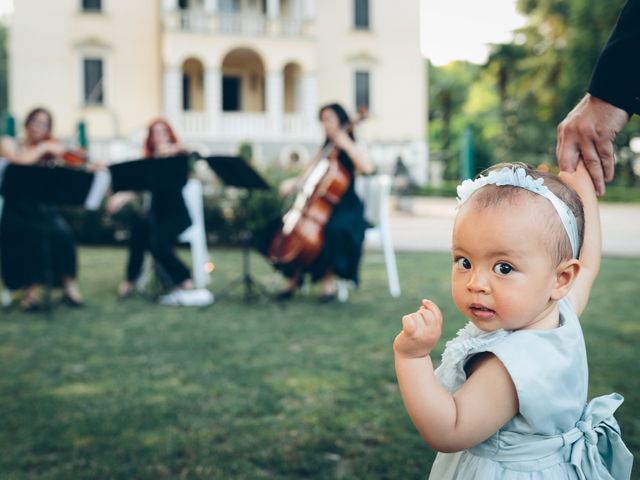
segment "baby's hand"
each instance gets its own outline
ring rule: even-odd
[[[596,195],[595,188],[589,173],[583,161],[581,159],[577,164],[575,172],[569,173],[565,171],[561,171],[559,174],[560,179],[578,193],[583,200],[586,198]]]
[[[441,336],[442,320],[442,315],[440,310],[435,303],[428,300],[423,299],[419,310],[411,314],[405,315],[402,319],[403,329],[396,337],[394,343],[394,352],[398,355],[411,358],[424,357],[428,355],[432,350]]]

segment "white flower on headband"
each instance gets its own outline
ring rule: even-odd
[[[505,185],[518,187],[526,189],[544,196],[548,189],[543,183],[543,178],[534,179],[525,172],[524,168],[520,167],[516,168],[505,167],[501,169],[492,171],[486,176],[480,176],[474,180],[469,179],[462,182],[457,188],[457,192],[458,200],[460,204],[464,202],[477,190],[487,185],[505,186]]]
[[[557,212],[569,238],[574,258],[578,257],[579,237],[576,219],[570,208],[547,187],[544,184],[543,178],[534,179],[529,175],[527,175],[525,169],[521,167],[505,167],[501,169],[492,171],[486,176],[480,176],[474,180],[469,179],[462,182],[457,188],[458,203],[462,204],[476,191],[484,186],[492,184],[498,186],[512,186],[525,189],[542,196],[546,198],[550,201]]]

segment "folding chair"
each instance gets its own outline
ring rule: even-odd
[[[3,307],[8,307],[12,304],[12,300],[10,291],[6,288],[2,282],[2,279],[0,279],[0,284],[2,286],[0,294],[0,305]],[[0,196],[0,223],[2,218],[2,213],[4,200],[2,196]]]
[[[178,241],[182,243],[189,243],[192,257],[192,269],[193,281],[196,288],[203,288],[210,283],[210,262],[206,239],[206,233],[205,229],[202,185],[197,179],[189,179],[182,192],[192,223],[186,230],[179,235]]]

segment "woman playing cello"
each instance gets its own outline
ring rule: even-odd
[[[327,302],[336,299],[335,276],[358,283],[359,264],[361,256],[365,230],[367,226],[363,205],[354,189],[354,177],[357,172],[368,174],[372,172],[372,168],[356,144],[353,132],[348,128],[350,120],[343,107],[336,103],[322,106],[319,115],[325,134],[325,145],[333,144],[337,160],[349,175],[348,184],[344,193],[333,209],[324,229],[324,241],[319,253],[310,265],[291,267],[276,265],[287,278],[287,288],[277,295],[277,300],[287,300],[293,297],[296,288],[302,280],[305,274],[309,274],[314,282],[320,281],[322,285],[320,301]],[[280,192],[286,194],[292,188],[293,182],[284,181]]]

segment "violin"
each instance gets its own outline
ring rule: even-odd
[[[86,150],[82,149],[69,149],[64,152],[61,156],[64,162],[64,166],[75,167],[80,167],[85,166],[88,160],[88,156]]]
[[[332,142],[327,142],[317,155],[305,176],[291,208],[284,214],[281,228],[276,232],[269,245],[267,255],[272,264],[289,267],[300,268],[311,265],[321,251],[324,244],[324,227],[329,220],[334,208],[340,201],[350,184],[351,176],[349,172],[338,160],[339,150]],[[342,131],[351,132],[355,125],[365,119],[367,115],[366,109],[360,109],[358,117],[343,127]]]

